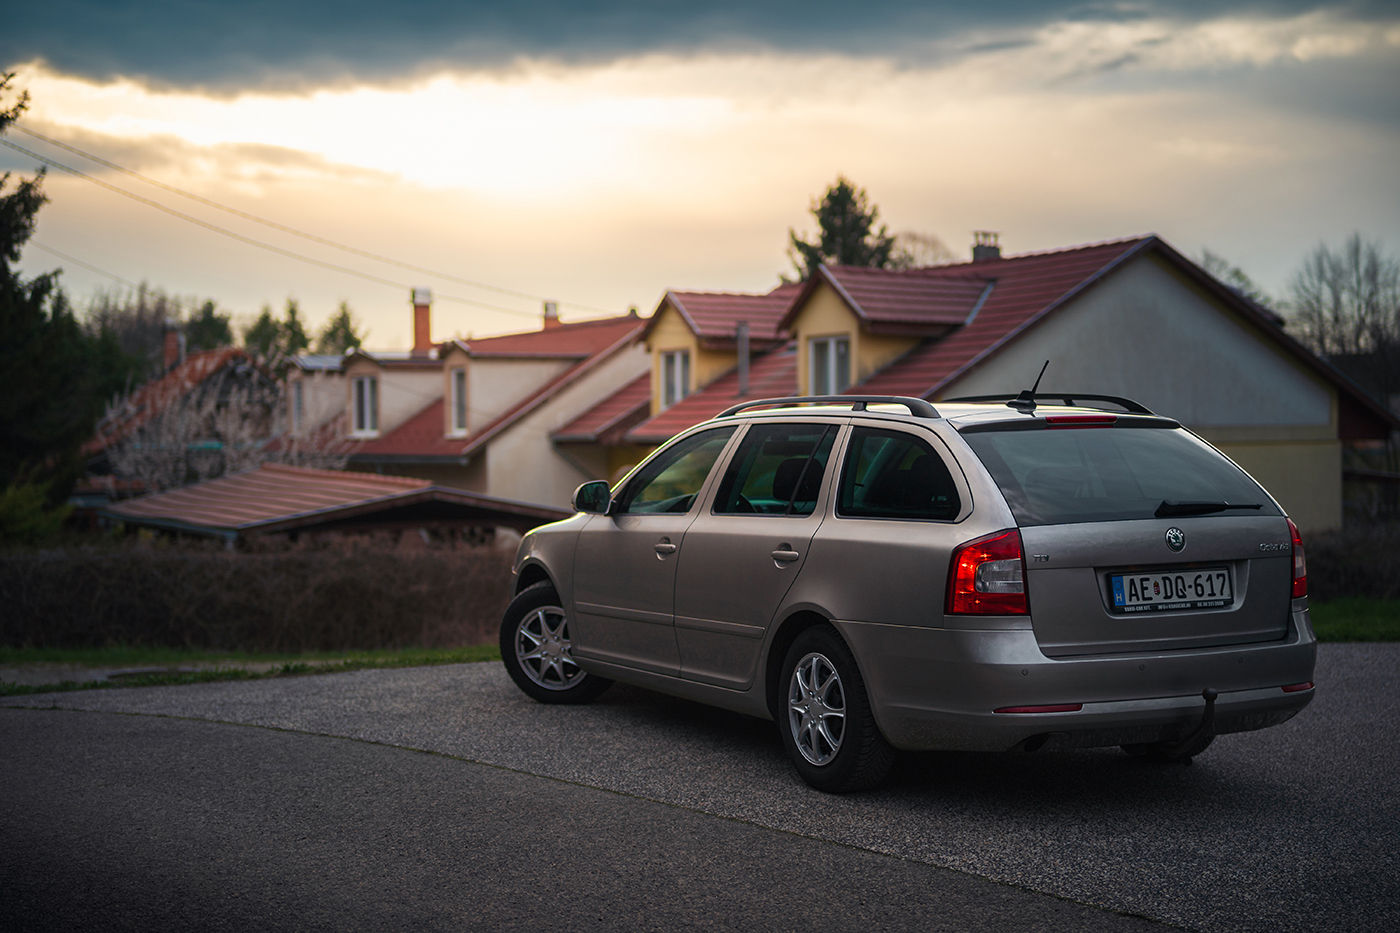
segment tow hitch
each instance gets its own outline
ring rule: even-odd
[[[1214,735],[1215,719],[1215,702],[1219,695],[1217,690],[1208,687],[1203,689],[1201,694],[1205,702],[1205,708],[1200,721],[1194,730],[1182,738],[1163,747],[1162,752],[1169,756],[1181,756],[1189,760],[1190,749],[1197,747],[1200,742],[1207,741]]]

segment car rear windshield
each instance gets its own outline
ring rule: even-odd
[[[999,486],[1020,526],[1201,515],[1220,516],[1280,514],[1262,487],[1213,448],[1183,429],[1154,427],[1109,427],[1090,429],[989,430],[965,432],[963,436]]]

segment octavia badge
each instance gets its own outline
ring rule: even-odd
[[[1172,527],[1165,532],[1165,540],[1168,547],[1175,552],[1179,552],[1184,549],[1186,540],[1184,532],[1180,528]]]

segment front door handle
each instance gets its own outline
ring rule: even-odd
[[[785,563],[790,563],[799,559],[800,555],[797,551],[791,549],[787,546],[780,546],[779,548],[772,551],[771,556],[776,562]]]
[[[678,549],[678,545],[670,542],[669,538],[663,538],[661,541],[654,545],[654,549],[659,557],[675,553]]]

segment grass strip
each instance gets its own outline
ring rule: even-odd
[[[1318,640],[1324,642],[1400,642],[1400,600],[1362,597],[1346,597],[1310,605],[1310,615]]]
[[[368,669],[409,667],[499,660],[499,651],[495,643],[451,649],[403,649],[387,651],[290,655],[193,651],[180,649],[119,646],[97,649],[27,649],[0,646],[0,665],[51,663],[100,668],[217,665],[208,669],[157,671],[124,676],[117,680],[66,681],[43,685],[28,685],[0,682],[0,696],[122,687],[176,685],[344,672]],[[1311,604],[1311,618],[1319,642],[1400,642],[1400,600],[1350,597]]]
[[[218,664],[208,669],[141,672],[114,680],[66,680],[55,684],[33,685],[0,682],[0,697],[122,687],[163,686],[346,672],[369,669],[412,667],[500,660],[498,646],[489,644],[450,649],[408,649],[289,657],[248,654],[232,657],[227,653],[182,652],[171,649],[133,649],[128,647],[63,651],[6,649],[0,655],[0,662],[11,665],[32,662],[79,664],[96,668],[166,665]]]

